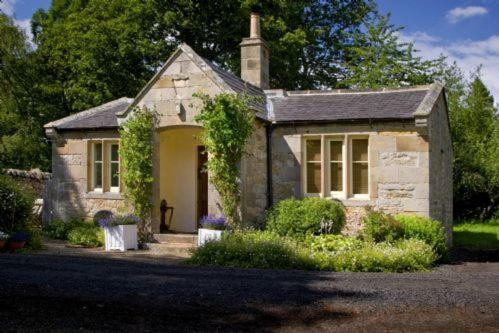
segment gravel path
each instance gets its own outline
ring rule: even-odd
[[[499,332],[499,263],[464,263],[457,265],[443,265],[431,272],[399,274],[371,273],[344,273],[271,270],[249,270],[218,268],[200,268],[185,266],[175,259],[144,256],[116,255],[112,258],[70,250],[67,255],[50,253],[30,255],[0,254],[0,331],[44,331],[51,330],[126,331],[265,331],[464,331]]]

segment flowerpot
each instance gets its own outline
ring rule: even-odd
[[[198,246],[202,246],[206,243],[212,241],[216,241],[220,240],[223,232],[223,230],[216,230],[200,228],[199,230],[198,228]]]
[[[0,240],[0,249],[2,249],[5,245],[6,241],[4,240]]]
[[[13,241],[8,243],[8,248],[11,250],[17,250],[21,249],[25,246],[26,242],[27,241]]]
[[[119,225],[117,226],[104,228],[105,238],[105,251],[117,250],[124,251],[131,249],[138,250],[137,233],[137,225]]]

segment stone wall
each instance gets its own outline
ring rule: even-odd
[[[428,132],[430,140],[430,150],[429,154],[430,172],[430,216],[435,219],[443,222],[447,232],[447,241],[452,244],[453,203],[453,173],[452,169],[453,153],[446,105],[444,97],[442,92],[428,119]]]
[[[346,124],[309,125],[278,127],[274,130],[272,138],[272,161],[274,202],[290,197],[303,197],[301,169],[302,151],[302,142],[304,135],[329,135],[356,134],[369,135],[369,200],[359,200],[350,198],[342,200],[347,208],[348,225],[346,229],[346,233],[354,233],[360,230],[363,213],[367,207],[392,213],[410,213],[430,216],[429,193],[429,146],[428,137],[418,133],[413,123],[400,123]]]
[[[119,193],[93,193],[88,191],[87,176],[88,152],[89,142],[93,140],[115,140],[119,138],[117,130],[108,130],[110,131],[88,132],[65,132],[59,133],[57,138],[52,141],[52,179],[47,185],[46,196],[44,199],[44,215],[46,220],[61,219],[66,221],[72,218],[83,218],[90,219],[98,210],[109,210],[116,212],[121,208],[123,200]]]
[[[45,191],[45,187],[46,183],[50,181],[51,177],[51,173],[46,172],[42,172],[38,169],[28,170],[30,171],[25,170],[11,169],[6,169],[5,173],[13,179],[17,183],[22,187],[31,190],[35,194],[36,198],[42,198]]]
[[[266,205],[267,205],[267,161],[266,130],[264,125],[261,121],[256,121],[253,133],[246,146],[245,154],[241,162],[242,187],[241,185],[242,193],[241,203],[242,209],[242,219],[244,224],[251,226],[262,225],[264,221]]]

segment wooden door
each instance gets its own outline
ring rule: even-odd
[[[208,213],[208,175],[204,167],[207,160],[207,155],[205,152],[205,146],[198,146],[197,149],[197,204],[197,224],[198,228],[200,219]]]

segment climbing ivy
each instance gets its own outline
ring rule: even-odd
[[[200,138],[206,148],[209,157],[206,167],[210,176],[210,180],[220,195],[223,213],[232,227],[237,227],[240,221],[237,209],[240,200],[239,185],[239,175],[238,164],[244,152],[244,148],[253,130],[254,112],[247,107],[251,97],[244,95],[238,95],[227,93],[220,93],[213,98],[204,94],[194,95],[203,101],[203,107],[194,119],[204,127]]]
[[[141,223],[139,229],[142,235],[147,234],[151,216],[152,201],[153,167],[154,139],[154,133],[157,123],[157,115],[155,111],[145,108],[140,108],[136,107],[133,111],[132,115],[120,129],[120,136],[121,142],[119,150],[122,174],[121,176],[124,184],[124,196],[127,203],[131,203],[134,209],[134,214],[141,218]]]

